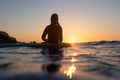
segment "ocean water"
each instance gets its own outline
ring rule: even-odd
[[[47,49],[39,48],[19,47],[14,47],[0,48],[0,80],[120,80],[120,44],[118,43],[109,43],[104,44],[95,45],[91,44],[72,44],[72,47],[66,47],[58,49],[56,48],[45,48]]]

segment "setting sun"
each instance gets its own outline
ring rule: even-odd
[[[75,38],[71,38],[73,39],[70,39],[69,43],[76,43],[76,39]]]
[[[71,43],[75,43],[76,40],[75,39],[71,39]]]

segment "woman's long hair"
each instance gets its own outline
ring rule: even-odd
[[[58,21],[58,16],[55,12],[53,15],[52,13],[51,20],[51,25],[56,25],[60,26],[59,22]]]

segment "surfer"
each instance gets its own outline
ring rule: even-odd
[[[42,35],[42,40],[46,42],[53,43],[61,43],[63,39],[62,34],[62,28],[59,23],[58,20],[58,16],[55,12],[53,15],[52,13],[51,20],[51,24],[46,27]]]

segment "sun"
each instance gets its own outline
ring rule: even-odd
[[[71,39],[71,43],[75,43],[77,41],[75,39]]]
[[[76,38],[68,38],[67,43],[74,44],[78,42],[78,39]]]

